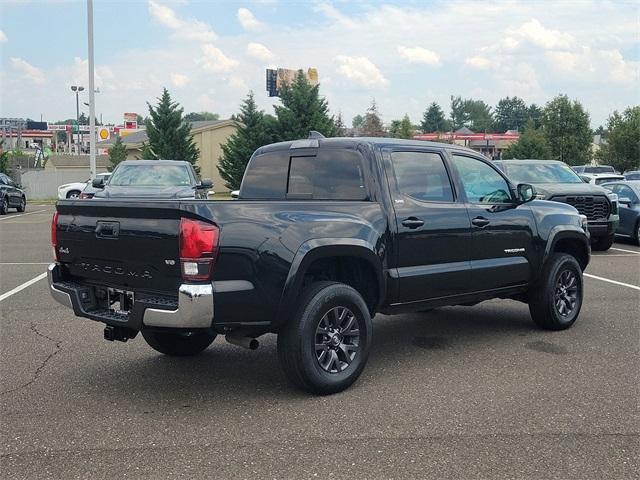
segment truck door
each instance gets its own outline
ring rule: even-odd
[[[394,149],[383,152],[396,220],[397,234],[396,249],[397,268],[393,271],[397,277],[399,303],[406,303],[460,294],[468,291],[470,278],[469,244],[471,240],[470,222],[464,203],[458,200],[441,152],[416,149]]]
[[[491,290],[529,283],[533,270],[531,265],[535,264],[538,254],[535,250],[533,239],[536,229],[533,213],[527,204],[521,204],[515,200],[508,182],[498,169],[481,159],[456,153],[452,155],[452,162],[457,174],[462,193],[466,197],[467,209],[472,227],[472,241],[470,250],[473,286],[475,291]]]

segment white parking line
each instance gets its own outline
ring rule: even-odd
[[[610,250],[620,251],[625,252],[632,253],[636,255],[640,255],[640,252],[636,251],[629,250],[612,247],[611,246]]]
[[[619,257],[635,257],[638,255],[626,254],[592,254],[592,258],[600,258]]]
[[[47,265],[51,263],[52,262],[0,262],[0,265]]]
[[[0,217],[0,221],[5,220],[7,220],[33,214],[45,212],[48,212],[48,210],[40,210],[36,211],[24,213],[21,213],[19,214],[6,217]]]
[[[24,283],[5,293],[0,296],[0,302],[13,295],[23,290],[33,284],[46,277],[48,273],[44,272],[36,277]]]
[[[613,284],[626,287],[640,291],[640,286],[633,285],[613,280],[593,275],[584,273],[583,276],[595,279]]]

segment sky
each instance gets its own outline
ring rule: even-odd
[[[267,97],[265,86],[265,68],[318,68],[321,95],[326,96],[333,114],[341,113],[348,125],[355,114],[364,113],[374,98],[385,124],[406,114],[418,124],[427,105],[436,100],[448,113],[451,95],[483,100],[493,106],[504,96],[519,96],[529,103],[543,105],[560,92],[580,101],[590,113],[593,127],[603,124],[612,111],[640,104],[640,1],[421,1],[385,2],[260,0],[255,2],[166,0],[94,0],[94,14],[96,81],[96,114],[106,123],[121,123],[124,111],[147,115],[147,102],[154,103],[165,86],[186,111],[213,111],[225,118],[236,112],[249,91],[254,90],[259,107],[272,114],[277,99]],[[88,85],[86,2],[58,0],[0,0],[0,117],[20,117],[53,121],[75,117],[75,100],[70,85]],[[86,89],[81,100],[88,101]]]

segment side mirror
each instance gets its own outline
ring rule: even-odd
[[[631,206],[632,202],[632,201],[630,198],[626,197],[619,197],[618,199],[618,203],[621,204],[626,205],[627,207]]]
[[[198,184],[198,188],[206,189],[210,189],[213,187],[213,183],[211,179],[202,179],[199,185]]]
[[[101,177],[97,177],[99,178],[94,178],[92,181],[92,185],[94,188],[98,188],[100,189],[104,188],[104,179]]]
[[[536,196],[536,192],[534,187],[530,184],[523,183],[517,185],[517,190],[518,198],[520,202],[525,203],[534,200]]]
[[[232,199],[238,199],[239,197],[239,190],[235,190],[230,192],[230,195]]]

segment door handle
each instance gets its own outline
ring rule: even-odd
[[[420,227],[424,225],[424,221],[415,217],[410,217],[402,221],[402,225],[406,227],[411,229],[415,229]]]
[[[477,227],[482,228],[490,224],[490,220],[487,219],[483,217],[477,217],[472,220],[472,224]]]

